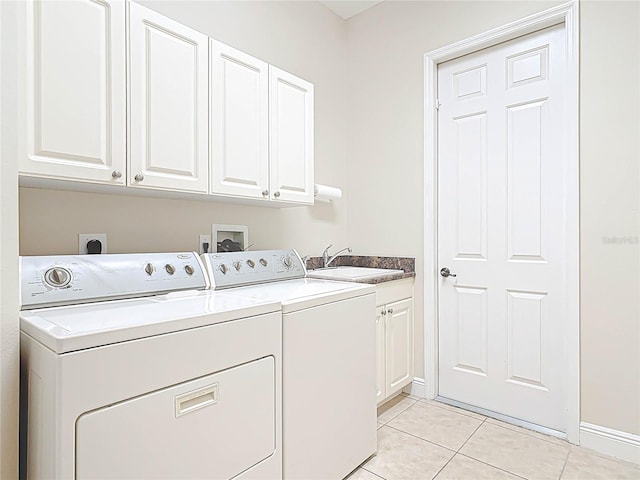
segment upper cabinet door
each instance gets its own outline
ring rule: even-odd
[[[130,103],[129,109],[130,131],[129,158],[129,184],[134,186],[207,193],[208,189],[208,37],[177,22],[135,3],[129,3]]]
[[[24,122],[20,128],[21,138],[20,173],[29,175],[117,184],[124,184],[126,107],[125,84],[125,7],[123,1],[96,0],[50,1],[30,0],[25,3],[26,12],[25,47],[25,87]]]
[[[270,66],[270,94],[269,98],[270,108],[270,125],[271,199],[279,201],[313,204],[314,198],[314,182],[313,161],[314,149],[313,141],[314,135],[314,93],[312,84],[275,67]]]
[[[211,39],[210,48],[210,113],[211,193],[218,194],[269,199],[268,117],[268,64],[219,42]]]

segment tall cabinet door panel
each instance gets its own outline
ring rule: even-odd
[[[387,305],[386,342],[387,369],[386,376],[386,395],[390,396],[397,392],[413,379],[413,302],[410,298],[396,302]]]
[[[280,201],[313,204],[314,196],[314,178],[313,165],[314,147],[313,143],[314,123],[314,93],[312,84],[270,65],[270,98],[270,130],[271,198]]]
[[[268,199],[269,179],[268,136],[268,64],[219,42],[211,39],[210,48],[210,114],[211,192],[219,194]]]
[[[386,372],[385,337],[385,333],[386,305],[376,307],[376,400],[378,404],[386,398],[385,379]]]
[[[130,85],[130,109],[129,182],[131,186],[168,189],[208,193],[208,40],[207,36],[135,3],[130,3],[129,19]]]
[[[24,35],[26,51],[24,120],[21,140],[20,173],[30,175],[63,178],[103,183],[124,184],[126,104],[125,85],[125,4],[121,1],[97,0],[51,1],[29,0],[24,5],[26,16]]]

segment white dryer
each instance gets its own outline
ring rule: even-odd
[[[370,285],[305,278],[305,266],[294,249],[208,254],[204,257],[213,288],[231,295],[269,302],[276,301],[282,305],[283,337],[283,477],[287,480],[339,480],[346,476],[376,452],[377,432],[376,401],[375,288]]]
[[[281,316],[279,303],[234,296],[205,289],[209,283],[198,256],[194,253],[83,256],[21,257],[21,318],[21,476],[34,479],[144,479],[210,478],[215,479],[281,479]]]

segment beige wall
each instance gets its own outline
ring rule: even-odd
[[[581,9],[581,245],[581,295],[582,421],[636,434],[640,433],[640,340],[638,226],[640,190],[638,185],[639,133],[638,67],[640,51],[638,2],[583,2]],[[408,255],[417,257],[418,275],[416,289],[416,375],[423,376],[423,273],[423,53],[545,9],[559,2],[418,2],[386,1],[348,21],[348,66],[349,135],[347,145],[349,172],[348,232],[350,242],[357,251],[365,254]],[[602,242],[605,236],[632,237],[631,243],[610,245]]]
[[[210,232],[212,223],[248,225],[250,242],[256,244],[254,248],[296,247],[301,254],[319,255],[330,242],[339,247],[347,245],[346,200],[309,207],[283,208],[250,207],[203,201],[191,201],[54,191],[20,188],[20,251],[22,255],[77,253],[77,233],[107,233],[109,252],[188,250],[198,249],[198,235]],[[342,187],[346,192],[346,124],[345,23],[326,8],[317,2],[240,2],[162,1],[148,0],[141,3],[217,39],[306,79],[315,84],[315,181],[319,183]]]
[[[18,466],[18,407],[19,359],[18,284],[17,252],[18,248],[17,231],[18,216],[17,205],[16,163],[15,159],[16,143],[15,125],[16,105],[16,79],[12,74],[15,70],[16,53],[11,41],[15,27],[13,5],[7,2],[0,2],[0,206],[0,396],[0,478],[5,479],[17,478]]]
[[[640,248],[638,237],[640,233],[640,2],[600,2],[588,1],[581,4],[581,271],[582,420],[587,422],[633,433],[640,434]]]
[[[561,2],[418,2],[386,1],[344,23],[319,4],[308,2],[143,2],[212,36],[314,82],[316,89],[316,181],[345,188],[345,199],[332,205],[286,209],[273,209],[235,206],[215,203],[21,189],[20,204],[21,254],[70,253],[77,251],[77,233],[107,232],[110,252],[197,249],[197,235],[208,231],[212,222],[249,224],[251,241],[259,248],[295,246],[304,254],[318,254],[326,244],[351,245],[358,254],[406,255],[417,258],[416,313],[416,373],[423,376],[423,219],[423,68],[423,53],[547,8]],[[581,9],[581,269],[582,421],[640,434],[639,281],[638,233],[639,173],[638,117],[639,7],[637,2],[583,2]],[[632,238],[628,243],[606,243],[602,237]],[[615,83],[604,77],[615,74]]]

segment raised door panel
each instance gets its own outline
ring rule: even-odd
[[[26,17],[24,34],[25,42],[25,96],[24,126],[21,130],[20,174],[116,184],[124,184],[126,103],[125,88],[125,2],[102,0],[46,1],[30,0],[25,3]]]
[[[130,107],[129,184],[133,187],[166,189],[208,193],[208,40],[207,36],[135,3],[130,3],[129,27],[130,71]]]
[[[386,393],[387,397],[396,393],[413,380],[413,299],[406,299],[387,305],[386,324]]]
[[[269,89],[270,141],[270,160],[271,164],[270,195],[273,200],[306,204],[314,204],[314,92],[312,84],[270,65]]]
[[[386,369],[385,365],[386,361],[385,348],[385,328],[386,306],[382,306],[376,307],[376,399],[378,404],[379,404],[386,399],[385,381]]]
[[[244,197],[268,199],[269,180],[268,117],[268,64],[219,42],[210,40],[210,113],[211,193]]]

